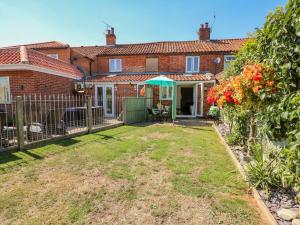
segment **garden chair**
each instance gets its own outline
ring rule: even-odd
[[[165,121],[169,121],[167,120],[171,119],[171,107],[170,106],[166,106],[164,110],[163,112],[162,110],[162,115],[161,113],[162,119]]]
[[[160,113],[158,109],[152,108],[147,108],[148,115],[150,116],[152,121],[156,121],[160,119]]]

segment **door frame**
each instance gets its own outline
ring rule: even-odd
[[[188,87],[193,88],[193,97],[194,107],[192,115],[180,115],[176,114],[176,117],[179,118],[195,118],[197,114],[197,110],[196,112],[198,106],[197,101],[197,87],[195,83],[196,82],[191,83],[178,83],[178,85],[177,86],[181,93],[181,87],[187,86]],[[179,97],[178,93],[177,95],[177,99]]]
[[[98,84],[100,85],[95,85],[95,105],[98,106],[98,88],[101,87],[102,87],[102,92],[103,98],[102,103],[103,101],[103,108],[104,116],[107,117],[114,117],[115,113],[115,96],[114,85],[112,84]],[[106,89],[107,87],[112,88],[112,113],[107,113],[107,108],[106,93]]]

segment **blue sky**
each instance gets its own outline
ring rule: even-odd
[[[265,19],[266,15],[280,5],[284,6],[288,0],[165,0],[62,0],[0,0],[0,27],[1,31],[0,40],[0,46],[7,46],[12,45],[47,41],[56,40],[68,43],[73,46],[90,45],[101,45],[105,44],[105,39],[104,34],[106,27],[103,21],[115,27],[117,36],[117,43],[129,43],[159,41],[192,40],[197,39],[197,30],[202,22],[212,22],[214,13],[216,14],[216,20],[213,26],[212,39],[246,37],[248,32],[253,32],[256,27],[261,27]]]

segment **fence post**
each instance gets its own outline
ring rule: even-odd
[[[127,97],[123,97],[122,99],[122,103],[123,115],[123,123],[126,124],[127,124],[127,106],[126,101],[127,103],[126,98]]]
[[[16,119],[17,137],[18,149],[21,150],[23,150],[24,146],[24,116],[23,111],[24,113],[23,106],[23,101],[21,96],[17,96],[16,99]]]
[[[90,96],[88,96],[87,101],[87,124],[88,132],[91,133],[92,129],[93,118],[92,109],[92,97]]]

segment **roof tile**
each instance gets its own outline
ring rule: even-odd
[[[26,62],[30,65],[36,66],[44,68],[53,70],[54,71],[68,74],[71,77],[73,77],[77,79],[82,77],[82,74],[75,66],[60,60],[54,59],[42,53],[36,51],[32,49],[26,49],[26,47],[22,46],[20,47],[8,48],[0,49],[0,64],[13,64],[11,65],[24,63],[24,59],[27,58]],[[28,55],[23,55],[26,54]]]
[[[193,74],[189,75],[185,74],[130,74],[132,75],[124,74],[118,74],[116,75],[100,75],[92,77],[90,77],[88,81],[99,82],[142,82],[160,75],[163,75],[167,77],[176,81],[207,81],[212,79],[211,77],[205,74]]]
[[[156,54],[189,53],[219,52],[233,52],[239,50],[245,43],[248,39],[223,39],[219,40],[199,41],[200,40],[192,41],[185,41],[163,42],[142,43],[138,44],[118,44],[114,46],[92,46],[72,47],[73,50],[78,52],[86,57],[93,58],[98,55],[125,55],[148,54]]]

